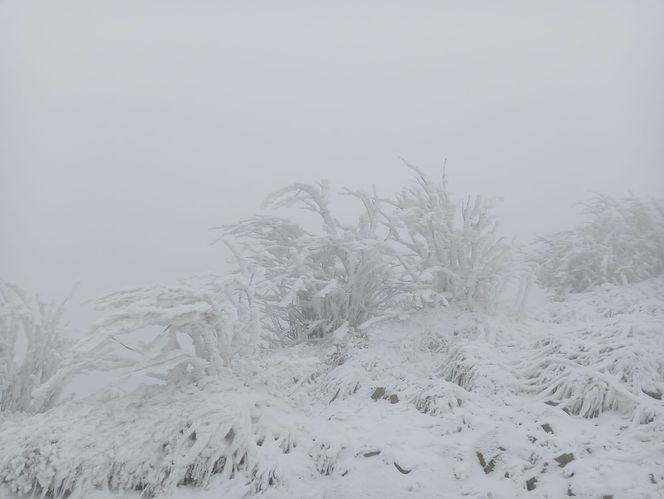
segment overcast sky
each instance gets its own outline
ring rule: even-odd
[[[214,237],[207,228],[248,216],[270,190],[291,182],[329,178],[335,187],[377,185],[382,192],[392,192],[410,178],[400,156],[437,176],[446,157],[450,189],[458,195],[481,194],[504,198],[497,208],[504,234],[526,240],[535,232],[557,231],[575,222],[575,204],[593,191],[664,195],[664,1],[509,2],[290,2],[48,1],[0,0],[0,277],[54,297],[64,297],[74,281],[81,281],[76,303],[120,287],[176,280],[197,273],[223,270],[223,248],[208,246]]]

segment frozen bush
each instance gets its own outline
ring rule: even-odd
[[[273,208],[297,206],[314,212],[321,218],[321,230],[317,233],[311,233],[290,220],[268,216],[257,216],[223,228],[225,237],[237,241],[240,249],[253,269],[257,269],[256,291],[267,328],[290,339],[322,337],[345,325],[355,327],[386,310],[396,292],[393,283],[393,265],[386,245],[376,237],[367,221],[371,216],[368,210],[357,225],[349,226],[342,224],[332,216],[329,205],[329,188],[326,181],[316,185],[295,184],[275,192],[267,198],[266,205]]]
[[[404,188],[391,199],[384,199],[379,202],[381,223],[388,229],[387,239],[396,244],[400,263],[404,271],[402,281],[422,303],[444,303],[453,302],[465,305],[472,309],[491,305],[495,299],[509,260],[509,247],[496,235],[497,224],[488,201],[478,196],[474,199],[469,198],[461,203],[460,210],[452,200],[447,188],[445,176],[438,182],[433,181],[423,172],[414,166],[408,165],[416,174],[416,184]]]
[[[60,368],[66,356],[67,344],[63,336],[62,325],[62,315],[64,311],[64,303],[59,304],[44,302],[39,296],[31,297],[15,285],[0,282],[0,411],[42,412],[55,404],[62,387],[61,383],[48,383]]]
[[[554,291],[559,295],[581,292],[605,283],[622,284],[638,282],[664,273],[664,206],[653,200],[643,200],[636,197],[617,198],[604,195],[598,195],[583,205],[583,211],[588,219],[586,223],[565,231],[539,238],[535,259],[539,263],[538,280],[545,287]]]
[[[250,351],[258,340],[258,326],[252,286],[245,273],[241,272],[232,278],[224,280],[213,278],[203,286],[197,287],[185,284],[173,286],[156,285],[148,287],[118,291],[98,300],[96,308],[106,311],[108,315],[95,325],[95,333],[90,350],[94,351],[111,340],[139,354],[138,358],[123,362],[130,372],[138,372],[166,381],[173,382],[191,378],[195,380],[207,376],[221,376],[231,365],[234,355]],[[162,328],[161,332],[141,350],[126,346],[117,338],[123,335],[132,334],[150,327]],[[188,342],[182,343],[182,337],[189,338]]]
[[[384,313],[415,306],[455,303],[473,308],[489,306],[494,302],[508,264],[508,248],[496,234],[497,225],[488,202],[479,197],[462,202],[459,211],[449,195],[444,178],[440,183],[433,182],[419,169],[411,167],[417,174],[415,185],[403,189],[390,199],[379,198],[375,190],[372,194],[359,190],[345,190],[344,194],[361,201],[363,211],[356,225],[341,224],[331,213],[329,202],[329,185],[324,181],[316,185],[294,184],[271,194],[264,204],[270,208],[297,207],[314,212],[321,221],[321,229],[313,234],[289,219],[260,215],[223,228],[225,238],[237,241],[241,252],[258,272],[257,295],[266,325],[271,330],[292,339],[322,337],[344,325],[355,327]]]

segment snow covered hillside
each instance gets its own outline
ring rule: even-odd
[[[60,497],[121,497],[240,498],[256,494],[269,499],[304,498],[560,498],[564,497],[654,499],[664,495],[664,277],[625,286],[605,286],[530,310],[520,319],[506,312],[469,312],[453,306],[424,310],[357,329],[341,327],[332,335],[245,356],[216,377],[206,376],[193,383],[145,386],[126,394],[102,393],[31,416],[0,412],[0,480],[4,496],[47,493]]]

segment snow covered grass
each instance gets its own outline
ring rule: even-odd
[[[540,341],[534,348],[537,352],[533,361],[521,371],[530,389],[537,393],[549,403],[584,417],[594,417],[606,411],[618,411],[629,414],[640,422],[647,422],[663,409],[654,400],[661,400],[664,389],[664,371],[661,358],[654,355],[639,338],[635,338],[636,333],[611,330],[591,331],[582,328],[563,338]]]
[[[664,496],[664,368],[664,278],[659,278],[628,286],[608,286],[545,305],[518,320],[508,315],[471,313],[454,307],[431,309],[317,340],[275,348],[239,358],[218,377],[203,377],[193,384],[146,386],[125,395],[111,397],[103,394],[32,416],[6,413],[0,425],[0,480],[7,490],[27,494],[34,491],[89,498],[108,494],[123,497],[173,496],[185,498],[244,497],[257,493],[268,499],[342,497],[465,497],[487,499],[537,497],[556,499],[573,495],[580,498],[621,497],[652,499]]]
[[[629,287],[607,286],[595,292],[570,297],[565,303],[549,305],[546,319],[562,325],[554,333],[537,342],[533,347],[528,364],[519,371],[525,379],[528,389],[537,393],[549,403],[584,417],[594,417],[605,411],[619,411],[642,423],[651,420],[658,414],[661,419],[663,408],[661,402],[664,390],[664,281],[659,277]]]
[[[181,485],[205,486],[213,473],[229,479],[240,473],[251,482],[255,490],[261,490],[289,474],[288,462],[298,461],[296,419],[282,403],[258,391],[245,389],[240,381],[230,378],[222,382],[215,378],[209,378],[196,385],[144,387],[127,396],[101,402],[94,400],[74,405],[64,405],[47,414],[3,425],[0,436],[4,444],[0,466],[3,479],[15,492],[27,493],[33,490],[57,497],[64,497],[75,488],[108,488],[118,490],[139,490],[145,496],[149,497]]]

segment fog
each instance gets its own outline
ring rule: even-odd
[[[329,178],[334,188],[376,186],[390,193],[410,180],[401,157],[433,174],[439,174],[445,161],[451,191],[458,195],[479,194],[500,198],[497,207],[503,234],[527,242],[533,234],[563,229],[576,221],[577,203],[594,191],[658,196],[663,194],[664,70],[664,4],[657,2],[462,3],[458,2],[335,2],[330,4],[250,2],[25,2],[4,0],[0,10],[0,277],[55,298],[63,298],[76,280],[81,283],[75,299],[73,323],[83,322],[84,301],[119,287],[173,281],[196,273],[224,271],[224,249],[213,244],[212,226],[233,222],[254,212],[267,192],[291,182]],[[339,200],[341,212],[350,215],[353,207]]]

